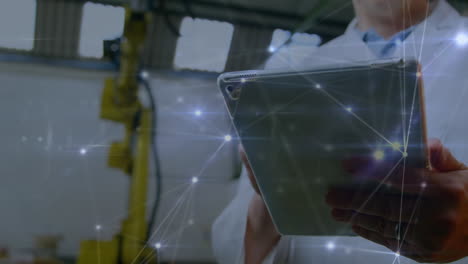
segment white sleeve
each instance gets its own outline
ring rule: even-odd
[[[237,193],[235,197],[228,206],[215,221],[212,227],[212,242],[214,254],[218,263],[225,264],[240,264],[244,262],[244,241],[249,204],[255,192],[249,181],[246,170],[244,167],[239,181],[239,185]],[[285,263],[281,261],[276,257],[280,255],[283,260],[285,249],[289,247],[287,240],[282,238],[275,248],[270,253],[262,264]],[[277,254],[279,250],[284,254]]]
[[[290,242],[290,238],[286,237],[283,236],[267,257],[262,264],[281,264],[288,263],[289,256]]]
[[[254,191],[250,184],[245,168],[243,168],[239,183],[237,194],[227,207],[215,221],[212,227],[212,247],[217,261],[222,264],[235,264],[242,263],[244,259],[244,240],[249,204],[254,194]]]

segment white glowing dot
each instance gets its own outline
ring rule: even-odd
[[[346,107],[345,109],[346,111],[351,113],[352,111],[353,113],[353,108],[351,107]]]
[[[199,180],[198,177],[193,177],[192,179],[192,183],[198,183]]]
[[[226,142],[230,142],[232,140],[232,136],[230,135],[226,135],[224,138],[224,139]]]
[[[322,87],[322,85],[318,83],[315,85],[316,90],[317,89],[321,89]]]
[[[426,188],[427,187],[427,183],[425,182],[424,181],[421,185],[422,188]]]
[[[195,116],[200,117],[202,115],[202,111],[200,110],[195,110],[194,114]]]
[[[328,152],[330,152],[334,150],[334,146],[330,144],[326,144],[325,146],[324,144],[324,150]]]
[[[269,46],[268,50],[270,53],[274,53],[276,50],[277,49],[273,46]]]
[[[378,150],[376,151],[375,151],[373,155],[376,161],[377,160],[379,161],[384,159],[385,155],[385,154],[382,150]]]
[[[149,73],[146,71],[142,71],[141,73],[141,77],[146,80],[149,78]]]
[[[95,230],[100,231],[102,228],[102,226],[98,224],[98,225],[95,226]]]
[[[86,155],[87,153],[87,149],[83,148],[81,148],[79,152],[80,152],[81,155]]]
[[[396,253],[395,251],[395,256],[398,257],[400,256],[400,252],[398,250]]]
[[[408,157],[408,153],[406,152],[405,152],[402,154],[404,158],[407,158]]]
[[[401,149],[402,146],[400,142],[396,142],[392,143],[392,146],[393,150],[397,151]]]
[[[179,103],[183,103],[184,102],[184,98],[182,97],[177,97],[177,102]]]
[[[332,250],[335,249],[336,246],[335,245],[333,242],[328,242],[326,246],[328,250]]]
[[[160,249],[162,247],[161,243],[157,242],[159,243],[155,243],[154,247],[157,249]]]
[[[42,142],[43,140],[43,138],[42,137],[38,137],[37,140],[38,142]]]
[[[246,81],[246,79],[245,78],[241,78],[241,83],[245,83]]]
[[[420,78],[422,77],[422,73],[421,72],[417,72],[416,75],[419,79]]]
[[[462,46],[466,46],[464,45],[468,44],[468,35],[467,35],[464,33],[460,33],[456,36],[455,40],[457,44],[457,45]]]

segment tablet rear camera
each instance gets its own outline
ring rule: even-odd
[[[232,100],[239,100],[241,92],[241,87],[240,85],[238,86],[229,85],[225,87],[227,93],[231,99]]]

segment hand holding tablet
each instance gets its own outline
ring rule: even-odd
[[[325,68],[296,71],[259,71],[223,74],[219,79],[219,85],[236,130],[240,138],[260,192],[278,232],[284,235],[354,235],[349,223],[338,222],[333,219],[324,198],[330,187],[351,185],[365,191],[380,185],[378,180],[370,181],[366,178],[358,179],[343,167],[343,161],[355,158],[364,160],[369,159],[381,164],[389,164],[388,169],[404,166],[425,169],[428,164],[426,145],[423,88],[416,61],[386,61],[344,66],[333,66]]]

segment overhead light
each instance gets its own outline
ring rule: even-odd
[[[2,0],[1,2],[3,7],[0,11],[0,32],[2,32],[2,36],[0,39],[0,47],[21,50],[32,50],[34,46],[34,42],[36,13],[37,0],[24,0],[20,1],[14,0]]]
[[[179,31],[181,35],[177,41],[173,64],[176,69],[191,69],[214,72],[223,72],[225,68],[228,59],[230,43],[231,43],[234,31],[234,27],[231,23],[202,19],[193,19],[190,17],[185,17],[181,22]],[[210,40],[210,45],[206,45],[206,40]]]

